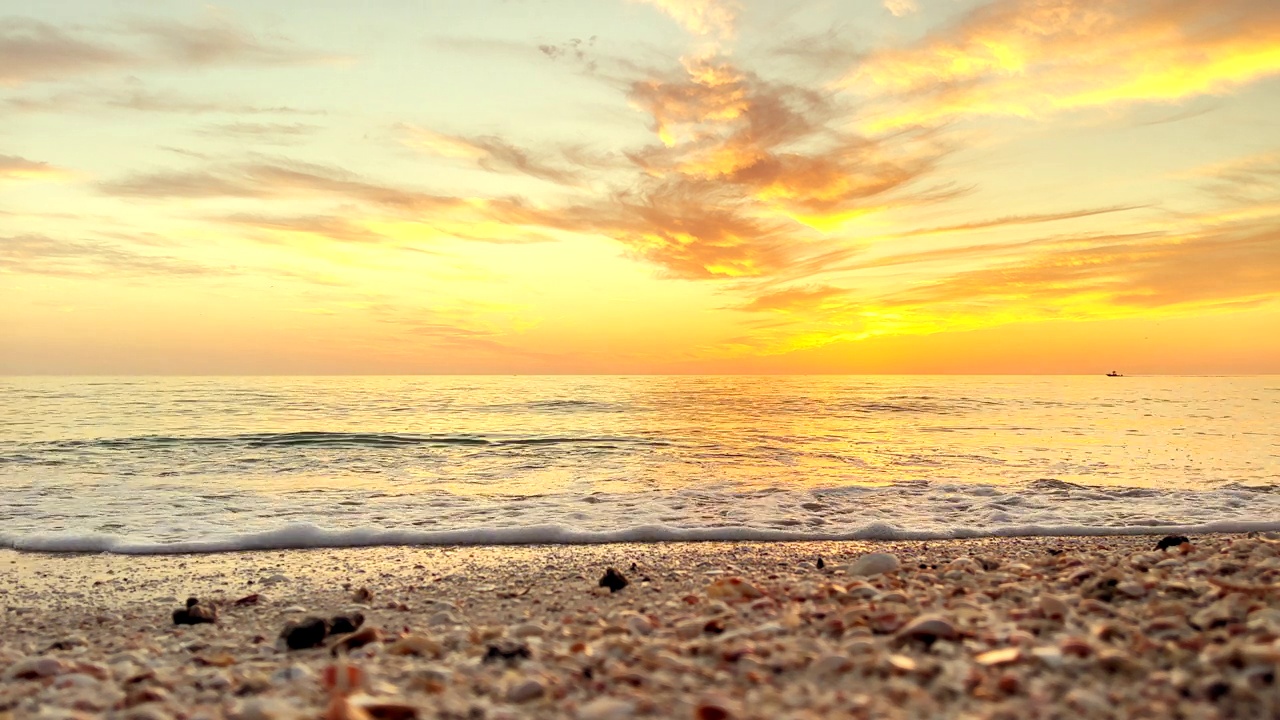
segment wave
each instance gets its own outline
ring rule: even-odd
[[[602,444],[664,446],[673,444],[664,439],[623,436],[525,436],[469,434],[300,431],[280,433],[245,433],[220,436],[173,436],[151,435],[133,437],[51,441],[27,444],[27,448],[80,451],[96,449],[119,450],[151,450],[189,445],[207,447],[225,446],[259,449],[264,448],[323,447],[348,448],[418,446],[502,446],[580,444]]]
[[[250,551],[401,546],[564,545],[623,543],[688,542],[884,541],[896,540],[923,541],[1001,537],[1062,537],[1267,532],[1280,531],[1280,520],[1262,521],[1218,521],[1198,524],[1125,526],[1052,525],[1011,525],[982,530],[959,526],[942,530],[912,530],[885,523],[872,523],[854,531],[833,533],[766,529],[737,526],[684,528],[664,525],[643,525],[607,531],[582,530],[560,525],[427,531],[390,528],[325,529],[309,523],[295,523],[271,530],[198,540],[173,542],[151,542],[98,533],[13,535],[0,533],[0,548],[33,553],[104,553],[130,555],[202,554]]]

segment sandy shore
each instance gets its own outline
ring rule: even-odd
[[[173,718],[626,718],[1012,717],[1280,718],[1280,540],[1241,536],[1196,536],[1188,546],[1155,551],[1156,536],[889,543],[721,543],[527,547],[383,548],[142,557],[0,553],[0,719],[105,717],[162,720]],[[317,648],[288,650],[279,635],[286,624],[358,614],[365,617],[360,632],[331,635]],[[215,624],[174,625],[172,615],[190,595],[218,609]],[[630,584],[614,593],[598,584],[608,567],[617,568]],[[334,645],[351,646],[335,661]]]

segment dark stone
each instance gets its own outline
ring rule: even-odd
[[[725,624],[721,619],[713,618],[705,623],[703,629],[704,633],[712,635],[718,635],[725,632]]]
[[[626,587],[629,583],[625,577],[614,568],[608,568],[605,574],[599,581],[599,586],[609,588],[611,592],[616,592]]]
[[[824,559],[819,555],[816,562],[816,567],[819,569],[824,569],[826,565]]]
[[[212,604],[201,604],[197,598],[191,597],[186,601],[186,607],[174,610],[172,614],[173,624],[178,625],[212,624],[217,622],[217,607]]]
[[[330,621],[330,634],[337,634],[352,633],[361,627],[365,619],[362,613],[357,612],[349,615],[341,615],[333,617]]]
[[[321,645],[328,633],[329,627],[328,621],[315,617],[308,617],[299,622],[289,622],[282,631],[281,636],[285,641],[287,647],[292,650],[306,649]]]
[[[496,644],[488,646],[482,662],[491,663],[503,660],[510,660],[527,659],[531,657],[530,650],[526,644],[507,641],[501,641]]]
[[[1170,535],[1160,539],[1155,548],[1158,551],[1180,546],[1185,543],[1190,543],[1189,539],[1185,536],[1177,535]]]

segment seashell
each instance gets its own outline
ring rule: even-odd
[[[727,600],[740,599],[756,599],[764,597],[764,592],[742,578],[734,576],[734,577],[721,578],[712,583],[708,588],[707,593],[708,597]]]
[[[988,651],[980,654],[974,659],[977,664],[985,666],[999,666],[1014,663],[1021,659],[1021,650],[1016,647],[1009,647]]]
[[[851,576],[870,576],[897,571],[900,566],[899,560],[893,555],[886,553],[872,553],[861,556],[845,567],[845,574]]]
[[[948,620],[939,615],[927,614],[918,617],[906,624],[898,633],[899,639],[907,639],[920,640],[930,644],[936,640],[955,640],[959,638],[960,634],[956,627]]]
[[[910,657],[899,654],[890,655],[887,660],[891,668],[898,671],[906,673],[918,671],[920,668],[918,663]]]
[[[333,645],[331,652],[335,655],[349,651],[372,643],[381,641],[383,636],[382,632],[377,628],[371,627],[367,627],[354,633],[347,635]]]
[[[422,635],[411,634],[397,640],[387,647],[387,653],[395,655],[437,656],[443,651],[443,647],[438,641]]]
[[[876,596],[879,592],[876,588],[862,581],[856,581],[846,587],[845,592],[850,598],[859,599],[865,599]]]
[[[853,666],[851,659],[846,656],[840,655],[827,655],[814,662],[810,667],[811,671],[819,675],[825,675],[834,674],[846,671]]]

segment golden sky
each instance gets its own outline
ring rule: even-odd
[[[423,3],[310,0],[191,2],[61,0],[11,8],[0,32],[0,373],[588,373],[593,372],[1280,373],[1280,4],[1274,0],[902,0],[794,3],[748,0],[523,0]]]

